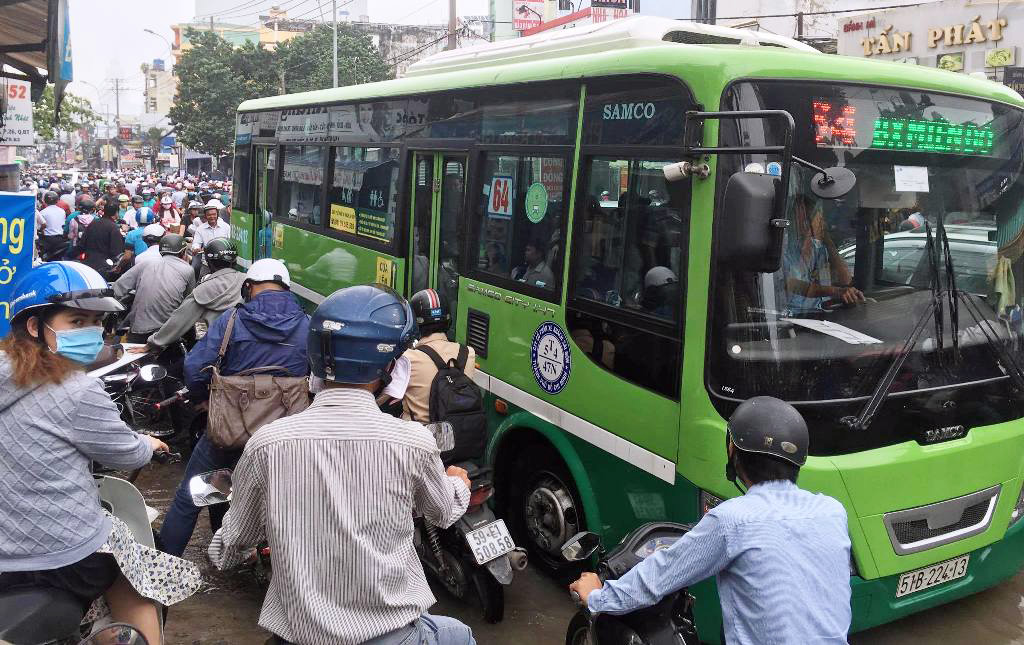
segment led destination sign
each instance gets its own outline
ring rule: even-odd
[[[935,120],[930,120],[881,115],[874,101],[849,101],[815,98],[810,102],[815,145],[820,148],[881,149],[981,156],[992,156],[996,141],[991,114],[958,111],[947,116],[961,121],[942,120],[943,114]]]
[[[985,156],[991,155],[994,145],[995,136],[991,124],[979,127],[972,124],[956,125],[949,123],[885,117],[875,119],[871,148],[877,148]]]

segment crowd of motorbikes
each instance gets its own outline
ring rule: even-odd
[[[496,518],[488,503],[494,492],[491,468],[471,462],[459,462],[471,481],[470,502],[464,515],[446,530],[432,525],[422,517],[415,518],[415,546],[425,571],[461,602],[479,605],[486,622],[499,623],[504,617],[504,589],[527,564],[526,550],[516,547],[503,519]],[[172,453],[156,453],[153,460],[167,463],[186,459],[205,427],[205,412],[188,401],[188,391],[181,378],[180,366],[188,347],[182,340],[158,353],[130,353],[120,344],[109,344],[89,373],[99,378],[127,424],[138,432],[157,436],[171,447]],[[79,642],[82,610],[73,598],[46,588],[0,593],[0,643],[48,643],[89,645],[146,643],[144,637],[128,625],[108,625]],[[565,645],[691,645],[699,642],[693,620],[693,598],[685,589],[672,594],[653,607],[624,616],[594,615],[583,605],[568,626]],[[566,542],[561,553],[569,563],[596,559],[598,573],[604,580],[618,578],[655,551],[669,546],[690,527],[671,523],[649,523],[635,529],[608,553],[602,549],[596,533],[579,533]],[[159,512],[149,506],[133,483],[140,471],[114,473],[95,465],[94,475],[102,505],[131,528],[138,542],[155,548],[156,544],[152,524]],[[231,470],[219,470],[199,475],[189,482],[194,504],[201,506],[230,502]],[[254,576],[265,591],[272,577],[272,554],[268,544],[257,545],[245,566]],[[455,443],[450,423],[428,425],[443,453]],[[107,323],[111,338],[125,332],[123,319],[111,318]]]

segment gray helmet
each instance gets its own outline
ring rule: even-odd
[[[758,396],[749,399],[740,404],[729,418],[727,426],[727,436],[731,439],[737,450],[768,455],[788,462],[798,467],[803,466],[808,456],[809,435],[807,425],[801,414],[790,404],[777,398],[766,396]]]
[[[162,255],[179,255],[185,248],[185,241],[184,237],[178,234],[166,234],[161,239],[159,243],[159,253]]]

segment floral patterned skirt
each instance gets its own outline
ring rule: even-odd
[[[121,520],[111,514],[112,530],[106,541],[96,552],[112,554],[125,578],[140,595],[166,606],[182,601],[195,593],[202,587],[203,582],[199,568],[195,564],[136,542],[131,529]],[[110,614],[102,595],[92,605],[83,622],[92,622]]]

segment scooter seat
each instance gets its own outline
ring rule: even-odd
[[[84,615],[81,603],[70,592],[46,587],[27,587],[0,592],[0,640],[18,644],[23,643],[42,643],[63,638],[75,633]]]

